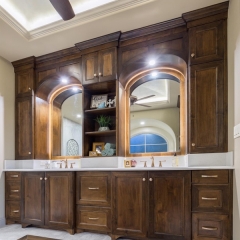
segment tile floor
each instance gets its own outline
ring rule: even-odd
[[[26,228],[22,228],[21,225],[17,224],[12,224],[14,225],[8,225],[1,228],[0,229],[0,240],[16,240],[24,236],[28,235],[32,235],[44,237],[53,238],[64,240],[111,240],[111,239],[108,235],[98,234],[89,233],[83,232],[85,233],[79,233],[74,235],[70,235],[70,234],[64,231],[50,230],[31,227]]]

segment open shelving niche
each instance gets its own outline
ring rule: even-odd
[[[92,147],[94,142],[112,143],[116,145],[116,155],[117,153],[117,132],[116,123],[117,115],[116,107],[109,107],[104,108],[100,109],[90,109],[91,99],[92,95],[97,95],[108,94],[108,99],[113,99],[116,95],[116,105],[117,107],[117,90],[116,86],[118,81],[113,80],[106,82],[101,82],[97,84],[89,84],[84,86],[83,91],[83,109],[84,113],[83,120],[83,157],[89,157],[89,151],[93,151]],[[98,131],[99,126],[95,119],[100,115],[106,115],[111,116],[112,124],[109,126],[110,130],[106,131]]]

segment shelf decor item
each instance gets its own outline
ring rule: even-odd
[[[104,148],[104,142],[93,142],[92,152],[93,151],[94,153],[95,151],[97,155],[100,156],[101,156],[101,153]]]
[[[94,120],[99,124],[99,128],[98,131],[108,131],[109,129],[109,125],[111,125],[111,118],[110,116],[100,115],[101,116],[96,116],[98,117]]]
[[[92,95],[91,100],[90,108],[105,108],[107,105],[107,101],[108,95],[106,94],[102,95]]]

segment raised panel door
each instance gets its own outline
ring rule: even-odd
[[[82,62],[83,78],[83,84],[88,84],[95,83],[99,81],[98,76],[99,71],[98,68],[98,52],[94,52],[83,56],[82,58]]]
[[[190,240],[191,236],[191,227],[190,223],[191,215],[190,195],[191,183],[190,181],[191,177],[191,173],[188,171],[162,171],[158,172],[149,172],[149,231],[148,235],[155,238],[160,239],[182,239]]]
[[[25,224],[44,225],[44,203],[45,197],[44,199],[45,193],[44,189],[45,187],[45,182],[44,178],[45,176],[44,172],[24,172],[22,176],[22,211],[21,222]]]
[[[103,50],[99,52],[99,73],[99,80],[100,82],[112,80],[116,80],[116,64],[117,66],[116,59],[116,48],[112,48],[104,50]]]
[[[73,179],[74,179],[74,172],[46,172],[45,183],[45,225],[55,227],[59,227],[65,229],[73,229],[73,196],[75,191]]]
[[[226,37],[224,34],[226,26],[226,22],[224,21],[217,21],[219,22],[215,22],[196,27],[190,28],[189,33],[189,51],[190,57],[189,57],[191,65],[192,64],[196,64],[209,62],[217,60],[220,60],[224,58],[224,50],[226,43]]]
[[[112,219],[113,228],[112,229],[114,234],[121,236],[145,237],[147,233],[146,224],[147,226],[147,214],[146,216],[147,207],[148,185],[147,172],[113,172],[112,177],[113,204],[113,221]]]
[[[192,153],[219,152],[224,152],[227,148],[227,137],[226,133],[227,129],[226,110],[226,97],[224,94],[224,90],[226,86],[224,86],[224,78],[223,74],[224,70],[223,62],[215,62],[204,64],[195,65],[191,67],[191,77],[189,87],[189,97],[190,101],[189,106],[189,127],[190,125],[189,134],[189,152]]]
[[[18,98],[16,99],[15,120],[15,128],[16,126],[15,133],[15,158],[18,159],[32,159],[34,158],[33,147],[34,119],[33,103],[34,101],[33,96],[30,96],[26,97]]]
[[[18,97],[22,97],[32,95],[33,91],[34,75],[34,71],[33,69],[29,69],[24,71],[18,72],[16,74],[16,78],[15,76],[16,82],[16,96]]]

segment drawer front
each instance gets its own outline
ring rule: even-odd
[[[192,171],[192,183],[197,184],[228,184],[229,182],[229,171],[227,170],[203,170],[199,171]]]
[[[229,187],[228,185],[203,185],[205,186],[199,185],[193,185],[192,188],[192,211],[198,211],[219,212],[223,212],[228,213],[229,211],[229,196],[230,192]]]
[[[77,228],[81,229],[98,230],[106,232],[110,232],[111,230],[111,210],[106,208],[85,207],[82,207],[78,205],[77,212]]]
[[[6,218],[17,219],[15,220],[20,220],[21,213],[20,210],[21,209],[20,206],[20,202],[18,201],[6,201]]]
[[[20,200],[21,194],[21,183],[19,182],[13,181],[10,181],[6,182],[6,197],[5,195],[6,200]]]
[[[195,240],[207,240],[212,239],[225,240],[230,239],[230,228],[228,215],[215,214],[207,213],[194,213],[192,217],[192,239]]]
[[[21,181],[21,173],[19,172],[6,172],[5,175],[6,173],[5,177],[6,175],[6,181]]]
[[[111,191],[110,185],[111,187],[110,179],[110,175],[108,174],[106,175],[99,173],[99,175],[93,176],[81,175],[80,173],[77,179],[77,203],[80,204],[87,205],[106,206],[110,206]]]

